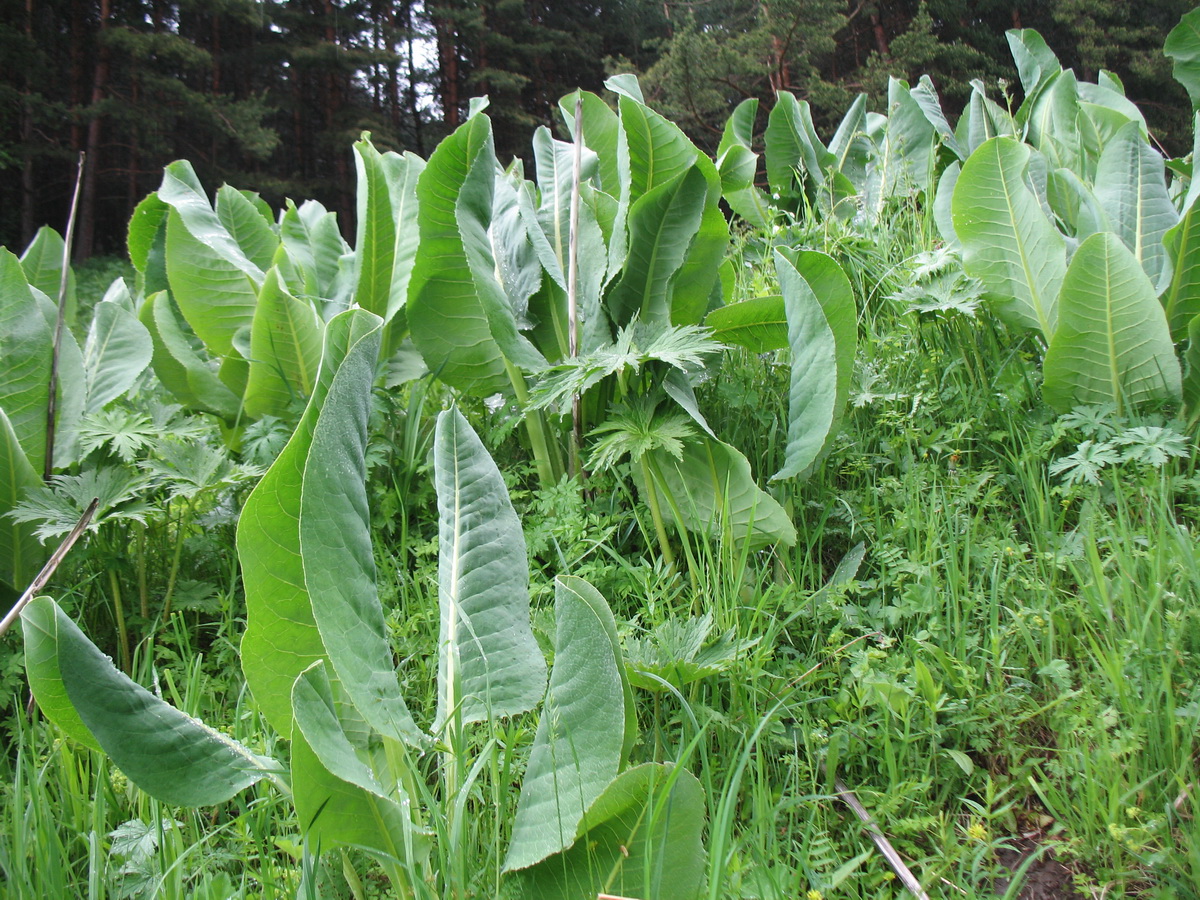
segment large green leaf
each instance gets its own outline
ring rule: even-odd
[[[332,380],[313,429],[301,486],[299,537],[305,587],[312,602],[313,615],[329,659],[348,696],[371,726],[385,736],[417,744],[422,738],[403,699],[393,661],[384,614],[377,592],[366,483],[367,428],[382,330],[376,328],[349,346]]]
[[[930,186],[934,171],[935,147],[939,137],[938,124],[945,124],[944,116],[935,115],[934,110],[941,112],[931,85],[918,94],[902,80],[890,78],[888,93],[888,124],[885,138],[888,145],[887,156],[892,162],[888,169],[889,178],[885,183],[882,195],[886,198],[911,189],[926,191]],[[950,132],[947,124],[945,131]]]
[[[64,255],[64,240],[55,230],[47,226],[42,226],[21,257],[21,264],[30,285],[44,293],[57,303],[60,290]],[[76,279],[73,271],[68,268],[68,275],[66,299],[67,321],[73,321],[76,301]]]
[[[84,726],[130,780],[152,796],[168,804],[183,806],[208,806],[222,803],[279,768],[276,762],[256,756],[240,744],[168,704],[118,671],[109,660],[48,597],[32,600],[22,616],[34,623],[41,641],[56,638],[58,668],[66,694]],[[35,654],[44,660],[44,653]]]
[[[968,274],[982,281],[999,316],[1019,327],[1038,329],[1048,339],[1053,334],[1057,318],[1057,297],[1066,269],[1065,242],[1049,220],[1023,178],[1030,156],[1030,148],[1011,138],[999,137],[986,141],[965,163],[953,193],[952,210],[954,228],[963,246],[963,264]]]
[[[702,838],[705,817],[703,790],[694,776],[665,764],[648,763],[628,770],[613,781],[588,811],[571,848],[515,875],[516,897],[532,900],[589,900],[601,893],[632,898],[653,898],[657,900],[696,900],[703,886],[705,859]]]
[[[341,259],[350,249],[341,236],[335,215],[316,201],[309,200],[297,207],[289,201],[280,219],[281,242],[288,255],[304,274],[303,282],[307,293],[327,301],[339,302],[338,279]],[[409,220],[406,235],[417,231],[415,224]],[[338,308],[344,309],[348,302]]]
[[[787,320],[783,297],[778,294],[747,299],[718,308],[709,313],[704,323],[711,331],[713,339],[725,344],[734,344],[742,346],[755,353],[762,353],[788,346]]]
[[[175,208],[168,213],[166,233],[166,270],[173,298],[187,322],[214,355],[225,356],[233,353],[233,338],[238,331],[252,323],[261,276],[255,281],[238,265],[192,234]]]
[[[27,679],[32,693],[44,715],[56,726],[74,740],[91,749],[102,750],[100,744],[84,724],[68,696],[59,668],[59,623],[61,612],[52,599],[43,597],[28,605],[21,613]]]
[[[83,360],[87,385],[86,413],[95,412],[126,392],[151,362],[154,348],[152,338],[145,326],[123,306],[119,298],[125,283],[118,281],[118,293],[106,295],[105,300],[96,305],[92,321],[83,349]]]
[[[1140,262],[1151,282],[1157,285],[1169,271],[1170,263],[1163,241],[1165,233],[1179,222],[1179,216],[1168,194],[1165,178],[1165,164],[1162,155],[1150,145],[1137,122],[1128,122],[1106,145],[1100,158],[1095,181],[1095,194],[1112,228]]]
[[[1032,29],[1013,29],[1005,33],[1017,67],[1022,87],[1026,97],[1032,96],[1044,85],[1047,80],[1060,71],[1062,67],[1056,56],[1039,33]]]
[[[53,337],[53,309],[43,306],[44,296],[31,291],[18,258],[0,247],[0,408],[6,413],[16,438],[35,471],[42,471],[46,453],[46,426]]]
[[[1200,108],[1200,9],[1194,9],[1183,16],[1181,20],[1169,34],[1164,45],[1164,53],[1174,60],[1173,75],[1186,89],[1192,102],[1193,108]]]
[[[1180,371],[1164,313],[1152,285],[1130,250],[1113,233],[1097,233],[1087,238],[1074,255],[1062,287],[1059,327],[1050,343],[1044,362],[1044,397],[1050,406],[1063,412],[1077,405],[1114,404],[1120,412],[1147,403],[1180,400]]]
[[[440,379],[464,392],[486,395],[510,386],[508,364],[535,370],[545,361],[518,332],[513,312],[496,273],[496,263],[488,233],[492,216],[496,167],[490,124],[485,115],[475,115],[438,146],[418,180],[421,251],[412,274],[408,318],[413,340],[429,367]]]
[[[280,281],[278,270],[272,267],[267,273],[255,310],[250,339],[249,373],[244,399],[246,413],[255,418],[267,415],[288,419],[291,410],[311,395],[321,357],[322,323],[311,305],[290,295]]]
[[[248,683],[267,720],[282,734],[292,733],[291,690],[296,677],[315,661],[326,657],[325,647],[314,619],[301,556],[300,527],[302,482],[316,424],[334,377],[350,349],[379,327],[377,318],[363,311],[350,311],[333,318],[326,329],[318,378],[304,413],[288,443],[248,498],[238,521],[237,546],[246,597],[247,623],[241,646],[242,667]]]
[[[684,264],[690,244],[700,229],[706,203],[707,182],[699,166],[693,164],[671,180],[658,185],[632,204],[629,219],[630,247],[624,273],[608,298],[609,314],[617,324],[625,324],[636,314],[646,323],[666,323],[671,317],[671,281]]]
[[[1195,317],[1200,313],[1200,199],[1196,199],[1186,210],[1180,221],[1164,235],[1164,245],[1171,263],[1171,277],[1163,294],[1162,299],[1173,339],[1181,340]]]
[[[630,688],[626,677],[613,615],[603,597],[587,582],[578,578],[560,578],[556,583],[556,614],[555,661],[525,776],[504,869],[523,869],[571,845],[586,811],[617,774],[629,739],[634,712]]]
[[[355,252],[356,290],[355,299],[359,306],[389,321],[405,304],[419,233],[417,225],[417,180],[425,163],[413,154],[380,153],[368,140],[360,140],[354,145],[356,169],[358,174],[357,205],[357,236]]]
[[[167,214],[171,207],[159,199],[157,192],[151,192],[135,208],[128,226],[128,250],[131,261],[138,273],[139,292],[145,297],[169,288],[165,265],[165,239]]]
[[[824,181],[826,169],[836,165],[837,159],[820,141],[815,130],[808,101],[798,101],[790,92],[780,91],[776,97],[776,102],[768,117],[768,122],[764,135],[766,172],[771,189],[776,193],[785,194],[796,190],[794,183],[798,175],[802,185],[808,178],[815,187]]]
[[[439,513],[439,590],[440,618],[437,728],[452,720],[465,724],[528,711],[540,701],[546,684],[546,666],[530,627],[527,554],[519,520],[511,504],[501,474],[473,430],[456,408],[439,414],[434,443],[435,480]]]
[[[7,584],[16,591],[22,591],[35,575],[46,554],[35,538],[32,524],[17,522],[5,515],[23,498],[26,492],[41,485],[40,475],[31,465],[4,410],[0,407],[0,583]]]
[[[1194,424],[1200,417],[1200,313],[1192,318],[1186,331],[1187,343],[1184,355],[1185,370],[1182,382],[1182,393],[1184,405],[1189,421]]]
[[[632,203],[655,188],[673,181],[682,175],[697,162],[698,150],[676,125],[628,95],[622,93],[618,102],[622,124],[628,145],[630,188],[630,199]]]
[[[849,394],[857,342],[857,311],[852,288],[842,269],[831,257],[816,251],[803,251],[793,254],[776,251],[775,264],[783,294],[791,356],[788,438],[783,467],[772,480],[807,475],[826,449],[840,426]]]
[[[258,268],[264,271],[271,266],[274,255],[280,244],[280,240],[269,218],[263,215],[258,205],[242,192],[228,185],[223,185],[216,194],[215,211],[220,222],[243,253]]]
[[[171,206],[179,218],[180,224],[194,240],[208,248],[212,256],[243,272],[255,286],[262,283],[264,271],[250,259],[210,203],[190,163],[186,161],[176,161],[165,167],[162,185],[157,193],[159,200]]]
[[[574,139],[575,100],[577,96],[582,96],[583,144],[595,153],[597,158],[598,188],[613,197],[619,196],[622,189],[618,163],[619,146],[621,139],[621,127],[619,117],[605,101],[595,94],[587,91],[577,91],[563,97],[559,102],[559,108],[569,134]]]
[[[228,421],[236,420],[240,412],[241,398],[233,393],[219,379],[212,360],[203,358],[189,340],[188,327],[176,309],[167,291],[161,291],[146,297],[138,317],[150,334],[153,344],[152,365],[158,378],[173,396],[190,409],[210,412]]]
[[[685,444],[680,460],[664,450],[651,450],[650,457],[661,483],[655,486],[664,515],[680,527],[718,539],[729,537],[738,542],[748,541],[752,548],[776,542],[791,546],[796,540],[795,528],[783,508],[768,494],[757,487],[748,461],[738,450],[711,437]]]

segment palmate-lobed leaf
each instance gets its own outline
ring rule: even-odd
[[[1132,253],[1114,233],[1097,233],[1086,239],[1074,255],[1062,287],[1059,325],[1045,356],[1043,393],[1047,403],[1062,413],[1077,405],[1114,404],[1119,412],[1147,403],[1179,401],[1181,394],[1181,376],[1165,314],[1144,271]]]
[[[434,443],[435,480],[439,513],[439,592],[440,618],[437,729],[452,721],[462,724],[517,714],[533,708],[541,700],[546,684],[546,665],[532,632],[529,616],[528,560],[520,523],[508,497],[502,477],[482,443],[457,408],[439,414]]]
[[[508,853],[503,867],[508,871],[526,868],[572,844],[586,811],[617,774],[635,737],[636,723],[631,690],[625,674],[613,615],[601,594],[583,579],[566,577],[556,581],[556,611],[555,662],[521,790]]]
[[[247,748],[166,703],[118,671],[49,597],[34,599],[22,613],[27,644],[27,663],[38,667],[32,684],[42,688],[47,699],[43,710],[69,733],[77,733],[81,723],[132,782],[154,797],[168,804],[183,806],[208,806],[221,803],[279,769],[277,762],[254,755]],[[64,693],[74,712],[67,711],[63,699]],[[62,687],[55,681],[54,664]]]
[[[583,900],[601,893],[632,898],[653,898],[657,900],[696,900],[704,882],[705,854],[701,838],[705,819],[703,790],[693,774],[664,764],[648,763],[629,769],[613,780],[588,811],[570,848],[512,876],[513,897],[522,900]]]
[[[982,281],[998,315],[1017,327],[1038,329],[1047,340],[1053,335],[1057,321],[1058,294],[1066,271],[1065,243],[1022,178],[1030,159],[1030,149],[1013,138],[999,137],[988,140],[967,160],[957,181],[952,202],[953,226],[963,246],[963,262],[966,273]]]
[[[251,689],[267,720],[282,734],[292,733],[291,691],[296,676],[327,654],[315,621],[304,573],[300,540],[301,494],[305,467],[310,453],[316,424],[334,378],[349,351],[376,330],[380,320],[365,311],[351,311],[332,318],[325,332],[323,353],[318,378],[305,411],[290,440],[248,498],[238,522],[237,549],[242,568],[247,608],[247,624],[241,646],[242,668]]]

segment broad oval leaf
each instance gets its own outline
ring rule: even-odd
[[[83,351],[83,358],[87,387],[85,412],[90,413],[97,411],[127,391],[151,362],[154,348],[152,338],[145,326],[131,313],[114,300],[106,300],[96,305]]]
[[[556,583],[556,612],[555,661],[518,803],[505,870],[523,869],[571,845],[586,811],[617,774],[630,736],[630,721],[634,713],[613,616],[602,595],[580,578],[560,578]]]
[[[295,418],[291,411],[311,395],[316,378],[321,355],[322,323],[310,304],[292,296],[281,282],[278,270],[273,268],[268,271],[258,298],[250,333],[249,373],[244,397],[245,411],[251,417],[270,415],[285,419]]]
[[[788,347],[788,335],[786,313],[783,297],[778,294],[746,299],[714,310],[706,317],[704,324],[711,330],[713,339],[725,344],[735,344],[746,348],[755,354]]]
[[[164,702],[117,670],[51,599],[43,597],[33,600],[24,612],[42,623],[41,638],[56,637],[58,667],[66,694],[84,726],[130,780],[152,796],[168,804],[191,807],[218,805],[279,768],[274,761],[258,757],[240,744]],[[46,624],[51,618],[54,622],[53,632]]]
[[[1193,108],[1200,108],[1200,9],[1194,9],[1182,17],[1177,26],[1169,33],[1164,46],[1164,53],[1173,59],[1173,76],[1185,87],[1191,100]]]
[[[435,480],[439,513],[439,592],[440,618],[437,729],[451,721],[468,723],[517,714],[533,708],[541,699],[546,683],[546,665],[532,632],[529,616],[528,560],[520,523],[510,501],[502,476],[481,442],[457,408],[439,414],[434,443]]]
[[[952,202],[953,225],[963,246],[963,262],[966,273],[982,281],[1000,317],[1020,328],[1037,328],[1048,340],[1053,333],[1057,318],[1057,298],[1066,270],[1065,240],[1050,222],[1023,177],[1030,158],[1030,148],[1011,138],[999,137],[988,140],[967,160],[955,186]]]
[[[582,900],[602,893],[631,898],[653,898],[657,900],[696,900],[704,883],[705,857],[702,838],[705,818],[703,790],[694,775],[666,764],[646,763],[620,774],[590,808],[571,848],[515,875],[516,897],[531,900]]]
[[[1151,284],[1132,252],[1113,233],[1098,233],[1087,238],[1074,255],[1063,285],[1060,303],[1060,323],[1045,356],[1043,393],[1047,403],[1062,413],[1077,405],[1115,404],[1119,414],[1149,402],[1178,401],[1181,395],[1181,375],[1164,313]]]
[[[280,244],[280,240],[269,218],[264,216],[258,205],[241,191],[225,184],[217,191],[215,209],[218,218],[236,244],[250,261],[261,270],[265,271],[271,266],[274,255]],[[252,195],[261,204],[256,195]]]

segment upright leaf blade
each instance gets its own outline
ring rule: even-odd
[[[311,396],[320,362],[322,323],[311,305],[292,296],[281,282],[277,268],[272,268],[266,275],[251,324],[249,370],[244,399],[246,413],[255,418],[266,415],[289,419],[289,411]]]
[[[1200,108],[1200,9],[1194,9],[1184,15],[1176,27],[1169,33],[1164,46],[1164,53],[1173,59],[1173,76],[1185,87],[1191,100],[1193,108]]]
[[[983,281],[999,315],[1018,327],[1038,329],[1048,339],[1053,334],[1057,318],[1057,297],[1066,270],[1065,243],[1022,178],[1029,161],[1030,149],[1012,138],[1000,137],[989,139],[966,162],[955,187],[952,203],[953,225],[963,246],[966,273]]]
[[[1074,255],[1062,288],[1059,328],[1050,343],[1044,362],[1044,396],[1048,404],[1062,412],[1076,405],[1114,404],[1120,412],[1148,402],[1179,401],[1181,394],[1180,371],[1164,313],[1140,264],[1120,239],[1113,233],[1097,233],[1086,239]]]
[[[126,392],[151,362],[154,348],[152,339],[146,327],[132,314],[115,301],[106,300],[95,307],[93,318],[83,350],[83,358],[87,387],[86,413],[95,412]]]
[[[304,413],[288,443],[246,501],[238,522],[237,545],[246,597],[247,623],[241,646],[242,667],[248,683],[267,720],[282,734],[290,734],[292,726],[291,692],[296,676],[327,655],[313,613],[304,573],[300,541],[301,494],[304,470],[311,447],[316,423],[334,377],[349,350],[377,327],[378,319],[363,311],[348,311],[331,320],[325,332],[323,353],[317,383]]]
[[[617,774],[621,764],[633,709],[613,616],[603,597],[587,582],[577,578],[560,578],[556,583],[556,613],[555,662],[521,791],[504,870],[523,869],[571,845],[586,811]]]
[[[19,261],[12,253],[0,248],[0,408],[6,413],[16,438],[35,471],[43,470],[46,451],[46,423],[53,336],[52,324],[53,309],[45,306],[44,295],[31,291]]]
[[[45,553],[34,535],[32,525],[15,521],[6,515],[31,490],[42,484],[39,473],[32,467],[3,408],[0,408],[0,583],[9,585],[14,592],[22,591],[35,575]]]
[[[454,717],[464,723],[517,714],[532,708],[540,701],[546,682],[546,665],[534,639],[529,619],[528,564],[523,534],[500,473],[479,439],[456,408],[440,414],[436,427],[434,455],[439,514],[439,587],[440,619],[437,728]]]

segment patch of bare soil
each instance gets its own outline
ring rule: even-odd
[[[1020,839],[1010,843],[1009,848],[999,850],[997,854],[999,862],[1021,879],[1017,900],[1074,900],[1085,896],[1074,889],[1072,881],[1073,871],[1057,860],[1054,854],[1053,846],[1027,839]],[[1003,895],[1010,887],[1012,878],[999,878],[994,885],[997,895]]]

